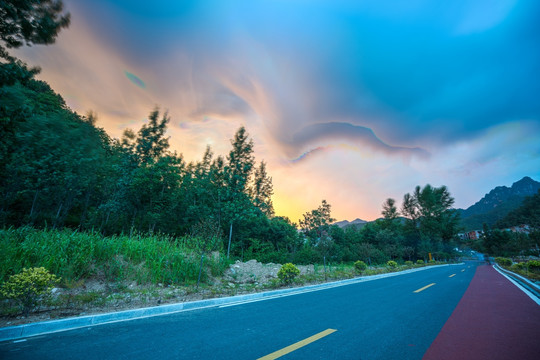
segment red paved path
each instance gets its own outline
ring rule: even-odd
[[[529,359],[540,360],[540,306],[509,281],[490,266],[478,266],[474,277],[460,302],[423,358],[427,360],[432,359],[440,360],[449,359],[514,359],[525,360]]]

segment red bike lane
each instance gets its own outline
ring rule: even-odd
[[[540,306],[507,279],[489,265],[478,266],[474,276],[466,292],[434,341],[422,358],[426,360],[506,359],[540,359]]]

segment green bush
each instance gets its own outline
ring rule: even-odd
[[[411,261],[405,261],[405,265],[408,267],[412,267],[413,266],[413,262]]]
[[[396,262],[392,260],[388,261],[386,265],[390,268],[393,269],[397,268],[398,265],[397,262]]]
[[[424,265],[424,260],[420,259],[419,258],[416,262],[416,264],[420,265]]]
[[[360,260],[359,260],[354,263],[354,267],[357,272],[361,274],[361,273],[367,269],[367,264],[364,262]]]
[[[54,285],[58,283],[60,279],[43,267],[24,269],[18,274],[10,276],[8,280],[0,287],[0,295],[5,298],[15,300],[22,308],[24,314],[26,315],[41,301],[45,300],[49,297]]]
[[[299,269],[293,264],[291,263],[287,263],[282,266],[278,272],[278,277],[281,281],[282,282],[286,284],[290,284],[294,279],[300,273]]]
[[[540,272],[540,261],[536,260],[529,260],[527,263],[528,270],[532,272]]]
[[[436,262],[436,261],[432,259],[433,260],[429,260],[428,263],[431,264],[435,264]]]
[[[512,264],[512,260],[507,258],[501,257],[496,257],[495,260],[500,266],[511,266]]]

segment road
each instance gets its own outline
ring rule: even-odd
[[[143,319],[107,324],[29,338],[0,344],[0,358],[5,359],[249,359],[257,359],[274,353],[273,358],[290,351],[283,359],[420,359],[433,342],[461,299],[475,273],[476,263],[471,262],[464,265],[438,267],[408,274],[292,296],[231,306],[214,307]]]

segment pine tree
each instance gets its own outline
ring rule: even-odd
[[[160,157],[164,155],[169,147],[168,138],[164,137],[170,119],[167,112],[164,113],[162,118],[159,121],[159,109],[155,108],[151,113],[149,117],[149,123],[142,126],[138,133],[138,136],[136,140],[136,152],[140,159],[141,163],[145,163],[156,162]]]
[[[273,195],[273,190],[272,179],[267,173],[266,168],[266,164],[263,160],[255,171],[254,176],[253,183],[250,190],[251,196],[253,200],[254,205],[258,207],[263,213],[269,217],[273,216],[274,212],[271,196]]]
[[[227,157],[227,166],[225,167],[226,179],[228,188],[232,196],[236,196],[240,193],[245,193],[253,168],[255,160],[253,154],[253,142],[249,137],[244,127],[242,125],[237,131],[233,140],[231,140],[232,148]]]

